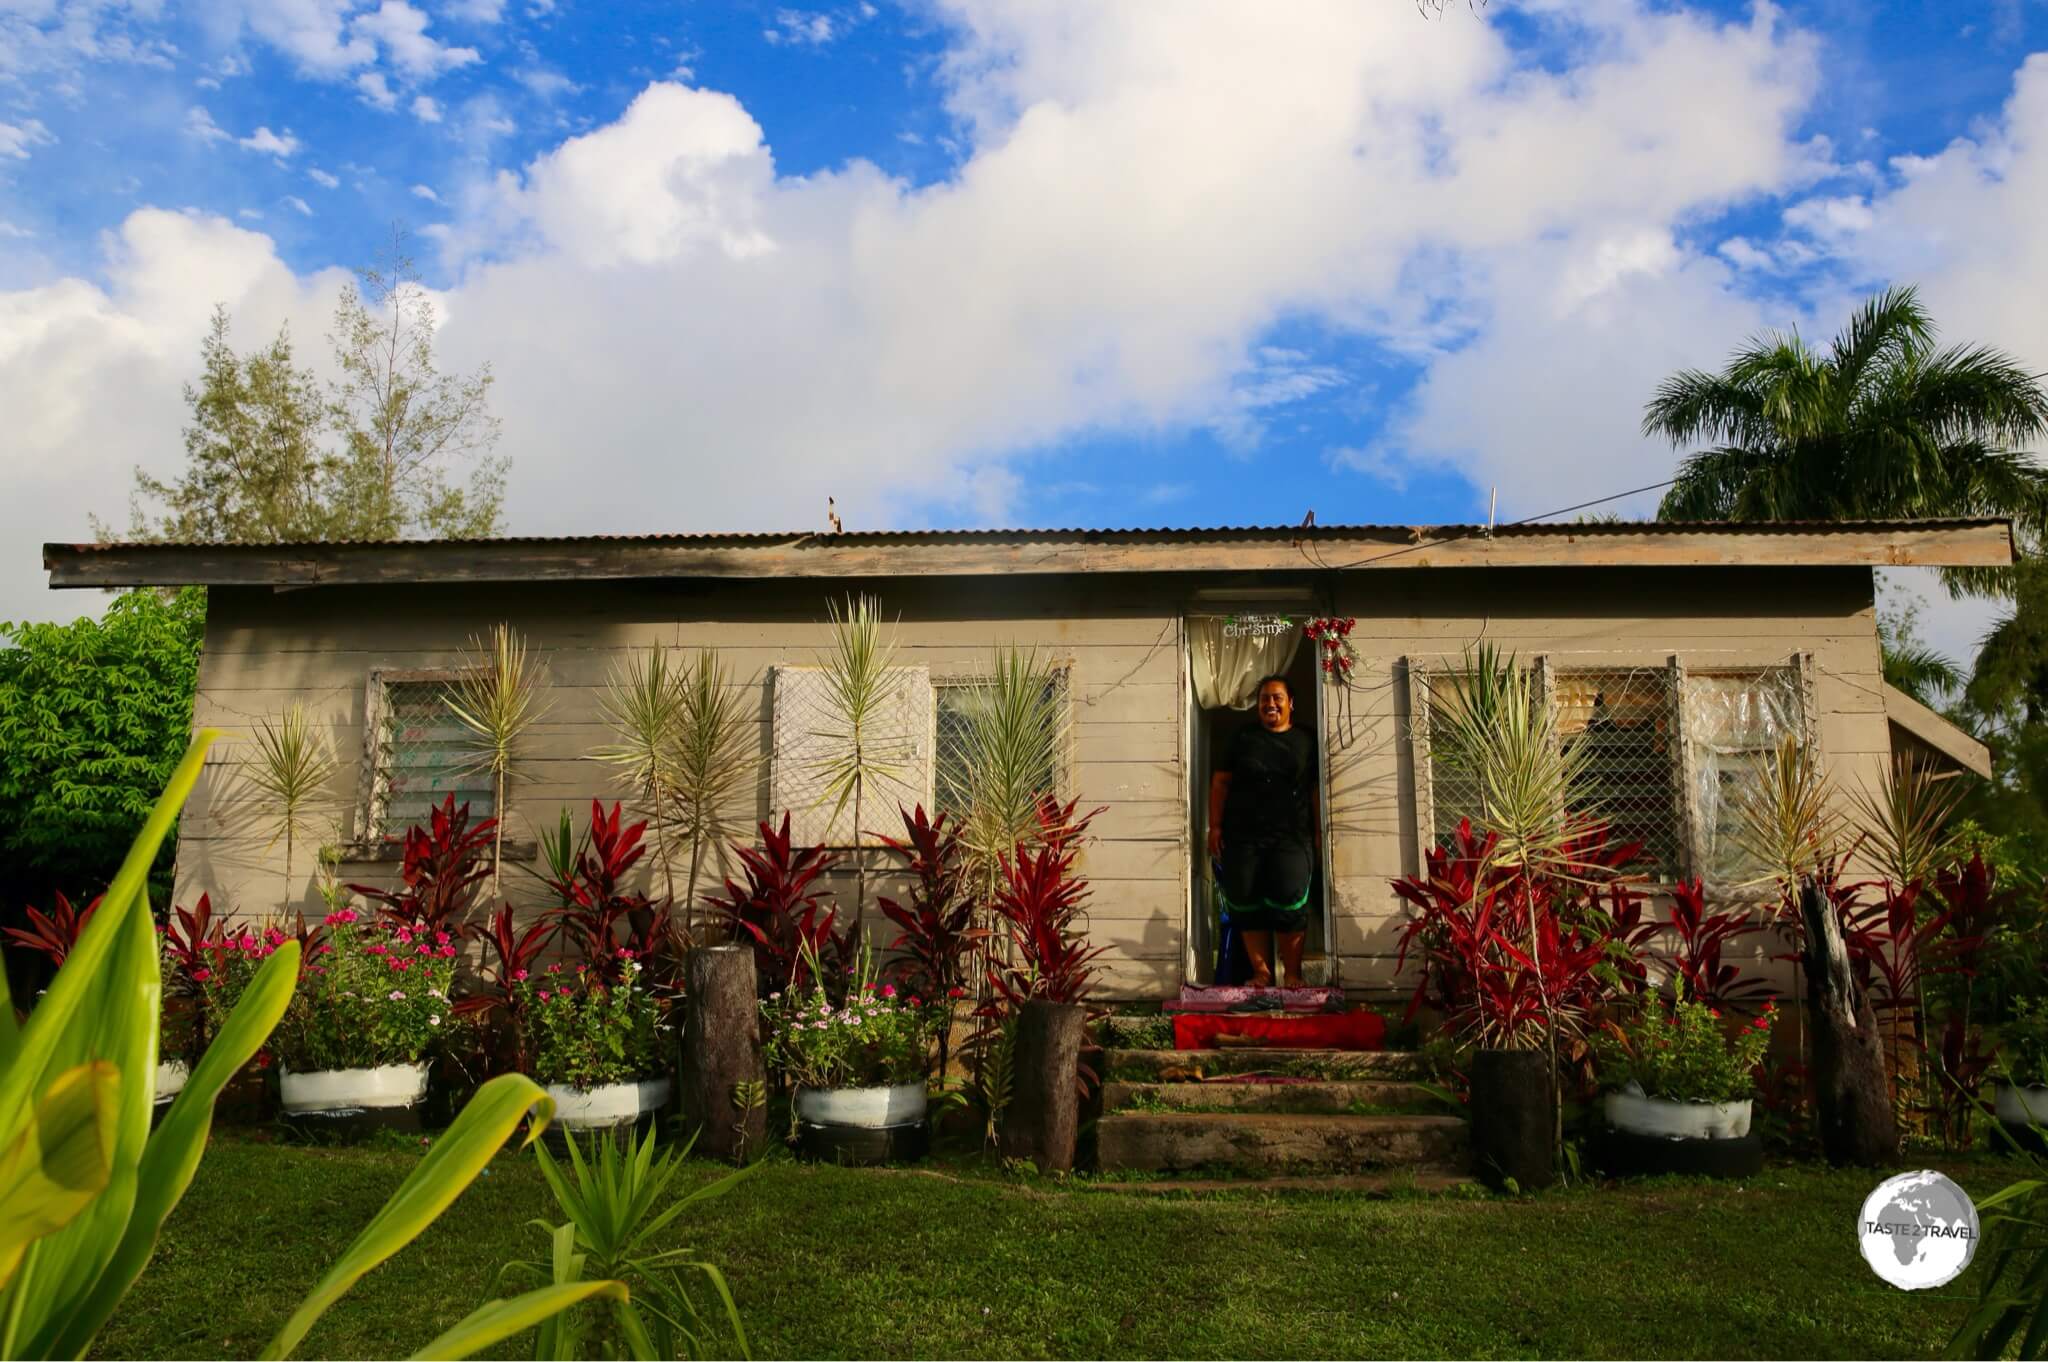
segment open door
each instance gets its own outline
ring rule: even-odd
[[[1285,620],[1292,633],[1270,635],[1275,641],[1258,661],[1241,662],[1237,670],[1249,672],[1248,686],[1266,674],[1286,675],[1295,699],[1294,725],[1316,736],[1317,763],[1314,778],[1320,822],[1320,852],[1310,890],[1303,969],[1304,983],[1313,986],[1335,983],[1330,915],[1326,906],[1328,799],[1328,768],[1323,716],[1324,701],[1314,648],[1300,645],[1301,619],[1248,612],[1241,614],[1189,615],[1183,634],[1189,646],[1188,729],[1191,867],[1186,978],[1204,986],[1216,980],[1219,925],[1214,870],[1207,854],[1208,792],[1215,761],[1238,729],[1258,722],[1254,711],[1214,702],[1224,698],[1214,680],[1214,659],[1207,659],[1212,685],[1197,684],[1196,676],[1206,663],[1195,654],[1206,645],[1214,647],[1214,631],[1227,625],[1271,628],[1259,621]]]

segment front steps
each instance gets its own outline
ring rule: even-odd
[[[1416,1084],[1425,1071],[1419,1056],[1402,1052],[1243,1048],[1180,1051],[1112,1048],[1104,1053],[1104,1109],[1096,1127],[1098,1166],[1104,1171],[1184,1172],[1202,1170],[1268,1177],[1307,1170],[1328,1174],[1396,1173],[1424,1186],[1463,1181],[1467,1154],[1466,1123]]]

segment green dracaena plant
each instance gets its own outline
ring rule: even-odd
[[[299,946],[288,940],[264,963],[155,1129],[151,1129],[162,989],[158,945],[145,890],[147,869],[195,782],[216,732],[202,729],[172,776],[87,928],[25,1023],[18,1024],[0,975],[0,1357],[81,1358],[147,1265],[164,1223],[192,1180],[205,1149],[217,1094],[265,1042],[291,998],[298,974]],[[530,1079],[508,1074],[488,1083],[270,1341],[265,1357],[286,1357],[327,1308],[370,1270],[412,1241],[465,1188],[530,1111],[535,1114],[529,1141],[547,1124],[553,1105]],[[502,1340],[594,1295],[626,1299],[623,1283],[596,1280],[549,1286],[483,1307],[425,1346],[423,1356],[461,1356]]]

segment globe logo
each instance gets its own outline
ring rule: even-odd
[[[1898,1175],[1884,1181],[1866,1198],[1857,1226],[1863,1256],[1879,1277],[1899,1289],[1920,1290],[1943,1286],[1969,1266],[1981,1231],[1975,1206],[1959,1186],[1940,1172],[1924,1170]]]

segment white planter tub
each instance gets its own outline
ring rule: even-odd
[[[546,1091],[556,1104],[555,1123],[565,1129],[582,1131],[614,1128],[632,1123],[644,1114],[658,1110],[667,1104],[672,1090],[671,1079],[665,1077],[603,1085],[583,1091],[568,1085],[547,1084]]]
[[[843,1089],[798,1088],[795,1097],[796,1113],[800,1119],[816,1125],[874,1129],[888,1128],[922,1122],[927,1112],[927,1092],[923,1082],[896,1085]]]
[[[160,1061],[156,1068],[154,1101],[158,1104],[167,1103],[176,1097],[189,1079],[189,1066],[182,1060]]]
[[[2048,1085],[2015,1085],[2001,1081],[1996,1084],[1995,1105],[1996,1115],[2001,1122],[2019,1126],[2034,1125],[2048,1127]]]
[[[286,1069],[280,1076],[280,1102],[286,1114],[329,1113],[395,1109],[415,1106],[425,1098],[429,1069],[425,1062],[367,1068],[296,1073]]]
[[[1638,1092],[1618,1091],[1605,1094],[1604,1107],[1607,1123],[1615,1129],[1629,1134],[1666,1139],[1738,1139],[1748,1136],[1753,1106],[1750,1099],[1721,1103],[1687,1102],[1643,1096]]]

